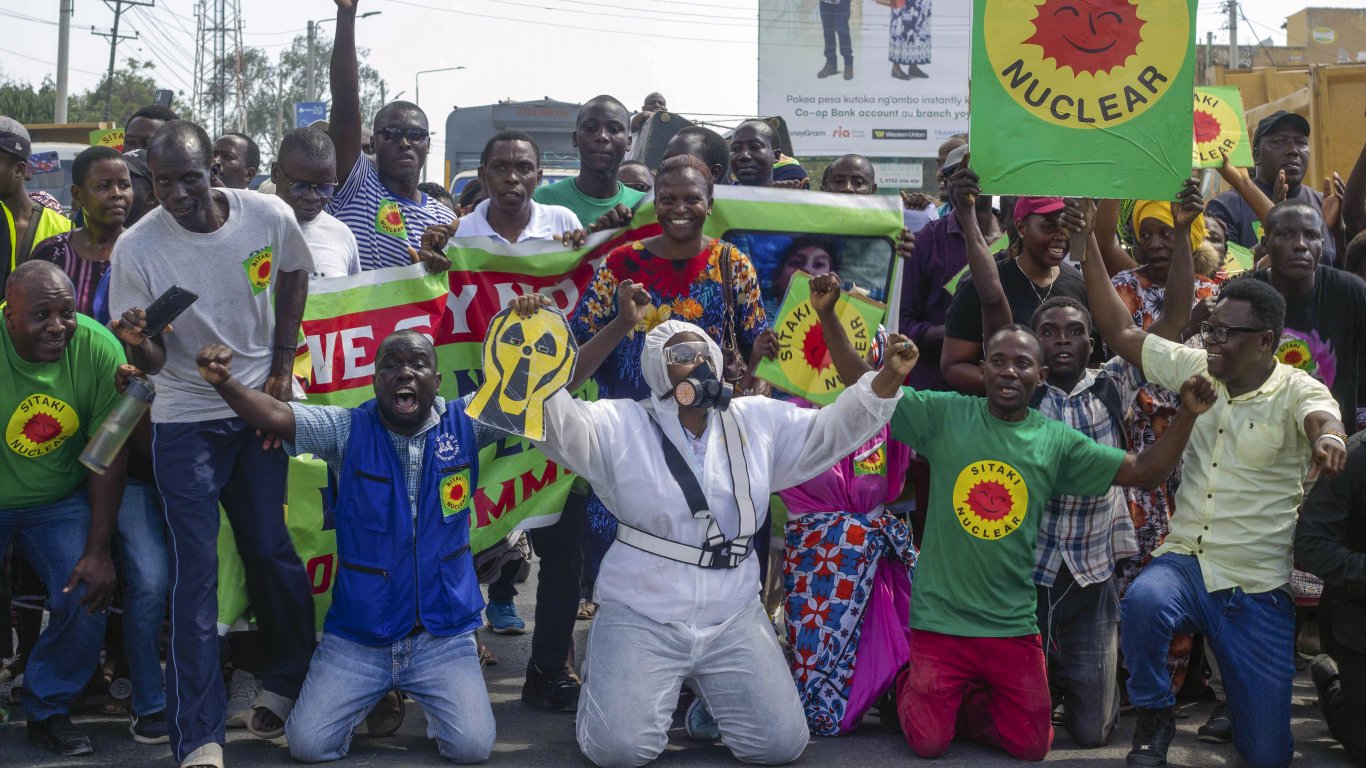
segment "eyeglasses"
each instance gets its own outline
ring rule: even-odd
[[[288,189],[293,198],[302,198],[311,190],[325,200],[332,198],[338,185],[334,182],[326,183],[315,183],[291,178],[281,169],[277,168],[280,175],[288,184]]]
[[[688,365],[700,362],[705,359],[709,352],[709,345],[705,342],[691,342],[681,342],[666,348],[665,353],[666,362],[671,365]]]
[[[402,138],[406,138],[411,143],[415,144],[427,140],[431,134],[427,129],[415,128],[385,127],[380,129],[377,133],[386,141],[392,143],[396,143]]]
[[[1213,343],[1222,344],[1228,342],[1228,335],[1229,331],[1244,333],[1260,333],[1271,329],[1245,326],[1216,325],[1204,320],[1200,325],[1200,333],[1202,340],[1206,343]]]

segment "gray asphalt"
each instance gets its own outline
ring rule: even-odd
[[[523,674],[530,651],[530,634],[506,637],[480,632],[500,662],[484,671],[498,728],[497,744],[489,766],[589,766],[576,747],[572,714],[548,713],[524,705],[519,698]],[[167,747],[137,745],[128,734],[126,721],[99,715],[96,701],[80,711],[74,720],[94,739],[95,755],[73,759],[58,757],[27,741],[21,718],[0,732],[0,768],[36,768],[84,766],[175,766]],[[844,767],[920,762],[909,750],[900,736],[884,734],[871,714],[857,733],[839,738],[814,738],[802,758],[793,765]],[[381,739],[357,736],[343,765],[354,768],[448,765],[425,735],[425,721],[419,707],[409,701],[407,718],[397,736]],[[1297,677],[1292,722],[1296,745],[1296,766],[1350,766],[1341,749],[1332,739],[1318,711],[1314,691],[1306,670]],[[1231,745],[1208,745],[1197,741],[1195,732],[1209,714],[1210,703],[1186,705],[1169,759],[1172,766],[1235,766],[1243,764]],[[1134,717],[1125,715],[1109,748],[1079,749],[1061,729],[1047,762],[1063,766],[1122,766],[1132,736]],[[293,766],[283,740],[267,743],[239,730],[229,732],[226,766]],[[669,749],[656,764],[660,766],[740,766],[722,746],[692,742],[679,726],[672,731]],[[933,764],[941,768],[1008,766],[1020,764],[1004,754],[959,740]],[[517,605],[530,630],[536,568],[530,580],[520,588]],[[588,624],[579,621],[576,637],[581,656]]]

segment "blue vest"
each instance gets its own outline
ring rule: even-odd
[[[477,629],[483,604],[469,546],[470,512],[477,481],[477,450],[472,423],[460,408],[451,403],[438,424],[427,432],[420,489],[407,489],[403,467],[373,399],[351,411],[351,430],[337,485],[335,513],[339,566],[324,630],[357,643],[374,646],[390,644],[408,635],[418,624],[436,636],[453,636]],[[417,493],[417,518],[412,518],[408,494]]]

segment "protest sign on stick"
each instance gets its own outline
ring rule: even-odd
[[[1202,86],[1194,89],[1193,140],[1192,167],[1201,168],[1218,167],[1222,165],[1224,154],[1228,155],[1232,165],[1240,168],[1251,167],[1253,163],[1248,131],[1240,91],[1236,86]]]

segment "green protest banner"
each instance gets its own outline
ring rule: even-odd
[[[784,391],[820,405],[829,405],[845,388],[831,358],[822,327],[810,302],[810,275],[799,271],[791,280],[787,294],[772,324],[779,346],[777,359],[763,359],[755,370],[756,375]],[[885,305],[842,291],[834,311],[859,356],[866,356],[871,348],[886,310]]]
[[[429,275],[421,265],[397,267],[312,283],[301,331],[304,339],[294,372],[307,383],[307,404],[354,407],[373,397],[374,356],[380,342],[393,331],[408,328],[432,337],[442,378],[439,394],[451,401],[474,392],[482,382],[482,343],[491,319],[512,297],[536,290],[548,296],[563,313],[572,313],[609,248],[659,233],[652,200],[644,202],[627,228],[594,235],[583,249],[571,251],[551,241],[510,245],[481,238],[455,240],[445,253],[453,265],[446,275]],[[787,191],[719,188],[707,231],[711,236],[741,239],[754,249],[766,297],[786,272],[783,258],[793,244],[814,233],[831,233],[843,276],[881,299],[888,287],[894,237],[900,232],[901,220],[897,199]],[[574,482],[574,476],[533,448],[529,441],[511,436],[481,450],[471,521],[471,548],[478,553],[516,531],[555,523]],[[326,613],[337,563],[326,466],[316,459],[291,459],[286,523],[312,583],[319,632]],[[222,631],[242,620],[247,604],[244,575],[226,518],[219,531],[219,624]],[[591,399],[598,394],[591,380],[577,395]]]
[[[1252,167],[1253,161],[1247,125],[1240,90],[1235,86],[1201,86],[1194,89],[1193,138],[1192,166],[1198,168],[1221,167],[1225,153],[1229,156],[1231,164],[1236,167]]]
[[[971,108],[972,164],[988,193],[1007,195],[1055,195],[1126,199],[1170,199],[1188,175],[1193,105],[1188,97],[1194,86],[1194,44],[1196,0],[973,0]]]

